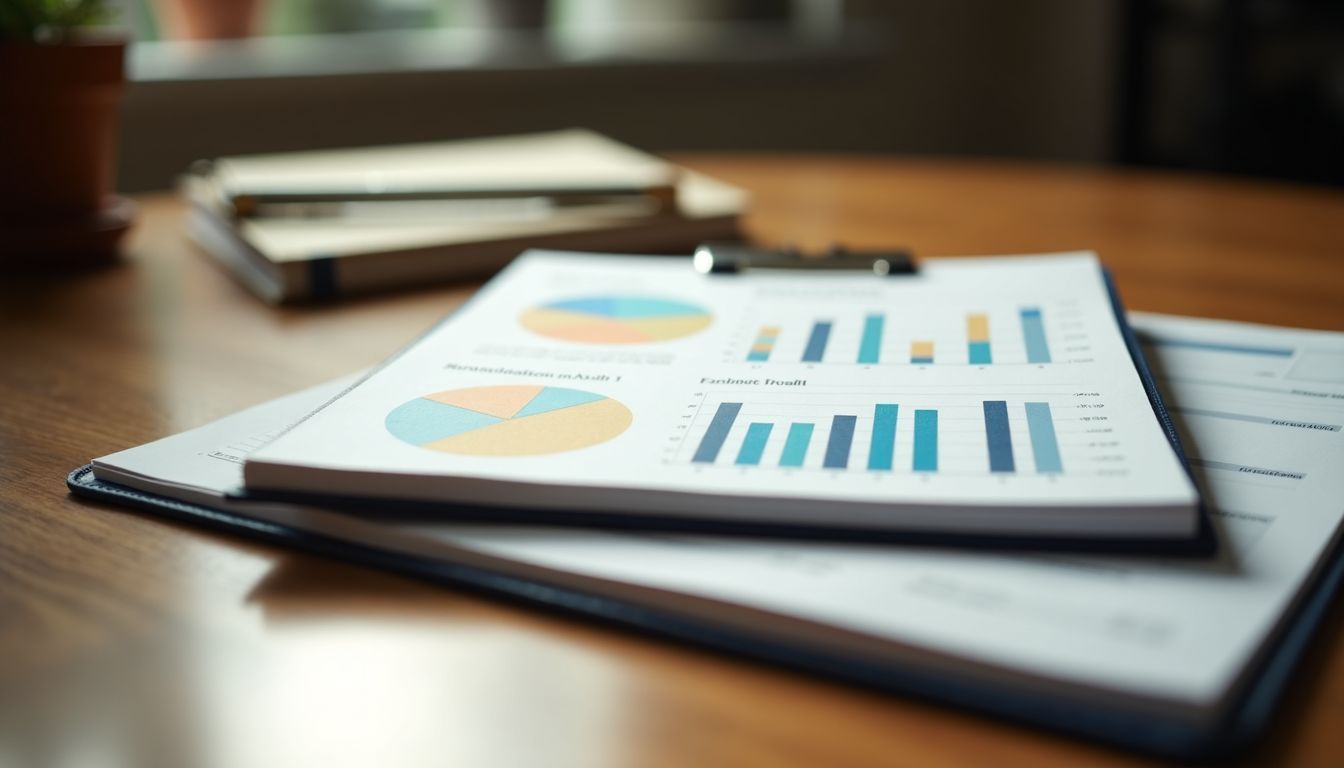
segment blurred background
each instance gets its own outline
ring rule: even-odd
[[[862,152],[989,156],[1095,164],[1130,164],[1279,178],[1319,184],[1344,185],[1344,4],[1333,0],[943,0],[936,2],[861,0],[117,0],[121,21],[136,40],[128,55],[129,83],[123,106],[118,190],[166,189],[193,159],[241,153],[445,139],[582,125],[654,152],[686,150]]]

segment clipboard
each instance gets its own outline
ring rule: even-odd
[[[410,555],[221,509],[189,503],[97,480],[88,464],[69,473],[66,486],[75,496],[128,508],[322,556],[373,567],[519,604],[572,616],[753,661],[794,670],[885,693],[911,697],[1129,749],[1180,760],[1205,760],[1241,754],[1270,724],[1278,704],[1344,582],[1344,544],[1337,536],[1297,605],[1290,610],[1260,656],[1245,669],[1244,682],[1220,718],[1206,722],[1185,722],[1093,698],[1062,697],[1005,682],[963,679],[913,663],[876,664],[835,653],[819,653],[815,649],[623,599],[453,561]]]

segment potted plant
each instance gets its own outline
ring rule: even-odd
[[[108,17],[105,0],[5,0],[0,5],[0,155],[0,262],[5,268],[28,267],[44,268],[111,261],[134,215],[128,200],[112,196],[119,105],[123,84],[124,40],[98,34],[91,28]]]

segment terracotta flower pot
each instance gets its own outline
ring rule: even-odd
[[[0,258],[29,262],[46,257],[51,260],[104,260],[114,255],[116,242],[129,224],[126,201],[112,197],[119,105],[123,84],[124,42],[90,40],[45,44],[0,42],[0,126]]]
[[[155,4],[157,17],[167,38],[189,40],[236,39],[251,37],[257,34],[267,0],[158,0]]]

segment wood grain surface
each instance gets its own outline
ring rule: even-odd
[[[145,196],[124,263],[108,270],[0,280],[0,766],[509,766],[1132,765],[1146,762],[1131,755],[906,699],[888,697],[348,565],[296,554],[68,497],[64,473],[95,456],[167,435],[255,403],[377,362],[466,298],[473,286],[451,285],[321,307],[273,309],[254,300],[185,240],[178,201]],[[759,240],[818,248],[837,240],[852,246],[909,245],[922,255],[1031,252],[1092,247],[1111,265],[1130,308],[1344,330],[1344,195],[1336,191],[1205,177],[962,161],[735,155],[678,158],[755,193],[748,229]],[[1344,765],[1344,638],[1337,608],[1301,671],[1268,739],[1246,760],[1252,764]]]

